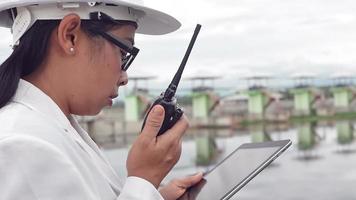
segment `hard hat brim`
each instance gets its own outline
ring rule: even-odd
[[[119,0],[102,0],[98,2],[117,5],[135,9],[144,12],[144,16],[140,19],[138,28],[136,32],[138,33],[150,35],[160,35],[169,33],[174,31],[178,29],[181,25],[179,21],[173,17],[165,13],[143,6],[137,4],[129,3],[125,1]],[[35,4],[52,4],[66,2],[65,0],[60,1],[56,0],[29,0],[25,1],[21,0],[5,0],[0,2],[0,27],[4,27],[11,28],[13,21],[9,13],[8,9],[27,6]],[[90,2],[87,0],[71,0],[67,2]]]

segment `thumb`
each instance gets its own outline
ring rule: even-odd
[[[189,176],[180,180],[179,183],[180,181],[180,186],[184,188],[188,188],[198,183],[203,178],[203,174],[204,173],[200,172],[194,175],[190,176]]]
[[[164,116],[164,112],[165,114],[164,108],[160,105],[155,105],[151,110],[148,115],[146,120],[145,125],[142,132],[147,136],[154,137],[156,137],[163,122]]]

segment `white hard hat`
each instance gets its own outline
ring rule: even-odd
[[[102,12],[117,20],[126,20],[136,22],[138,25],[137,33],[152,35],[159,35],[169,33],[178,29],[181,24],[176,19],[169,15],[159,11],[143,6],[142,3],[136,1],[135,3],[122,0],[100,0],[96,1],[88,0],[0,0],[0,27],[12,28],[13,38],[13,43],[16,44],[23,34],[38,20],[59,20],[69,13],[76,13],[83,19],[90,19],[88,15],[92,12]],[[14,10],[11,8],[16,8],[16,18],[14,15]]]

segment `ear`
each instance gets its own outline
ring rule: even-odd
[[[57,36],[58,40],[58,44],[65,54],[73,55],[75,52],[80,32],[81,19],[80,18],[77,14],[69,14],[62,19],[58,27]]]

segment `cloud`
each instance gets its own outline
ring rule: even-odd
[[[173,33],[162,36],[154,36],[136,35],[136,41],[137,47],[142,49],[129,71],[129,75],[153,75],[158,77],[150,86],[155,87],[161,87],[169,82],[179,66],[194,30],[196,23],[202,23],[202,29],[193,50],[184,73],[184,77],[189,77],[197,75],[215,75],[224,77],[216,84],[228,84],[235,86],[238,78],[244,74],[259,73],[269,73],[277,77],[286,77],[297,72],[312,72],[322,77],[326,77],[339,71],[356,71],[356,2],[352,0],[247,0],[185,0],[175,1],[152,0],[144,2],[150,7],[170,13],[182,22],[181,29]],[[0,39],[0,52],[7,48],[11,38],[8,34]],[[0,29],[2,37],[4,32]]]

